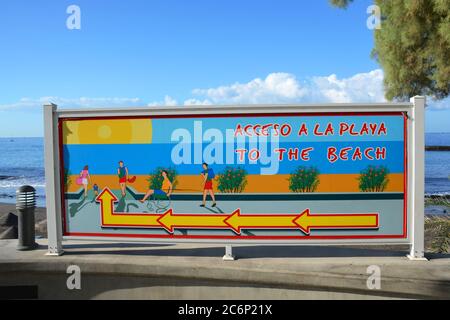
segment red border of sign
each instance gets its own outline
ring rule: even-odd
[[[408,230],[407,223],[407,185],[408,165],[407,161],[408,155],[408,150],[407,145],[408,139],[407,116],[406,112],[396,112],[391,112],[325,112],[307,113],[301,112],[279,113],[243,113],[221,114],[199,114],[177,115],[154,115],[132,116],[115,116],[93,117],[60,117],[58,120],[58,137],[59,149],[61,193],[61,209],[63,228],[63,236],[84,237],[138,238],[169,239],[196,239],[213,240],[215,239],[226,240],[297,240],[300,242],[304,240],[316,240],[320,239],[325,240],[354,239],[406,239]],[[221,118],[234,117],[241,117],[294,116],[326,116],[366,116],[371,115],[394,116],[402,115],[404,118],[404,191],[403,214],[403,234],[385,235],[353,235],[313,236],[309,235],[295,236],[243,236],[239,235],[227,236],[205,235],[177,235],[171,234],[161,235],[139,234],[103,233],[93,233],[67,232],[66,215],[66,209],[64,195],[64,172],[62,126],[63,121],[95,120],[104,119],[147,119],[170,118],[206,118],[217,117]]]

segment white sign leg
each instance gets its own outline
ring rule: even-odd
[[[44,143],[45,165],[46,197],[47,226],[48,238],[48,251],[47,255],[56,256],[63,254],[62,243],[62,233],[61,210],[61,206],[60,202],[61,196],[60,192],[65,192],[62,190],[60,191],[59,155],[58,119],[55,114],[57,106],[53,104],[44,106]]]
[[[226,245],[225,248],[225,255],[223,256],[223,260],[226,261],[232,261],[236,260],[236,257],[233,255],[232,250],[232,246],[230,245]]]
[[[411,160],[410,189],[411,193],[409,195],[411,202],[410,209],[412,210],[411,214],[412,220],[410,233],[411,237],[411,242],[410,253],[407,257],[411,260],[427,260],[424,256],[424,188],[425,180],[424,176],[425,138],[425,127],[424,123],[426,98],[419,96],[411,98],[411,101],[414,105],[412,111],[412,137],[409,160]]]

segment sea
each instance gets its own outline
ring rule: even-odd
[[[44,171],[43,138],[0,138],[0,202],[7,203],[15,203],[15,192],[17,188],[25,184],[32,185],[37,190],[37,206],[45,206],[45,182]],[[446,195],[450,194],[450,151],[427,151],[425,154],[425,192],[429,195]],[[426,145],[431,146],[450,146],[450,133],[426,133]]]

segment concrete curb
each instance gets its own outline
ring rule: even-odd
[[[131,278],[148,279],[168,280],[182,283],[187,281],[192,284],[208,283],[209,288],[228,286],[243,288],[254,288],[255,294],[258,289],[266,288],[282,290],[286,292],[296,291],[305,293],[310,292],[313,298],[315,292],[328,292],[343,298],[347,295],[359,295],[367,297],[429,299],[450,299],[450,259],[446,258],[425,262],[413,262],[401,257],[310,258],[300,259],[295,258],[277,259],[270,258],[237,260],[233,262],[223,262],[220,257],[168,256],[156,255],[142,256],[118,254],[113,255],[95,254],[88,249],[83,253],[79,251],[73,252],[69,248],[66,255],[58,257],[44,257],[45,250],[38,250],[21,256],[0,258],[0,284],[13,274],[19,279],[25,274],[33,274],[37,277],[44,277],[49,274],[67,278],[66,270],[68,266],[75,264],[81,268],[83,275],[114,278],[123,280]],[[378,265],[381,270],[381,290],[368,290],[366,283],[368,278],[367,269],[368,265]],[[178,245],[168,249],[160,249],[168,252],[184,246]],[[85,297],[92,297],[89,292],[85,292]],[[169,298],[180,298],[173,294]],[[193,246],[185,247],[188,252]],[[214,290],[209,294],[214,298]]]

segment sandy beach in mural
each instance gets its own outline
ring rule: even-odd
[[[247,183],[243,191],[245,193],[272,193],[274,189],[281,193],[288,193],[292,192],[289,188],[289,179],[290,175],[277,175],[271,176],[249,175],[246,177]],[[348,174],[346,175],[332,174],[326,175],[319,175],[319,183],[315,192],[333,193],[336,192],[359,192],[359,174]],[[200,175],[186,175],[177,177],[178,184],[174,190],[177,193],[185,193],[202,192],[202,180]],[[118,180],[117,175],[91,175],[92,184],[96,184],[100,187],[118,188]],[[386,192],[403,192],[404,188],[404,178],[403,174],[389,174],[388,177],[389,182],[384,190]],[[149,175],[136,175],[136,181],[128,185],[140,191],[146,191],[149,187]],[[79,192],[80,186],[75,183],[79,175],[71,175],[67,192]],[[217,179],[213,183],[218,184]]]

